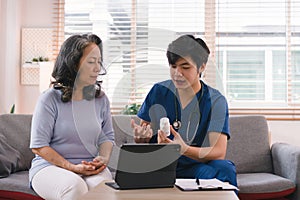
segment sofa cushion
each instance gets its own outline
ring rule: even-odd
[[[17,172],[10,175],[9,177],[5,178],[0,178],[0,193],[1,195],[1,191],[20,192],[27,194],[29,194],[33,196],[37,196],[37,194],[30,188],[29,183],[29,176],[28,171],[20,171],[22,172]]]
[[[119,146],[125,143],[133,143],[134,141],[134,139],[131,126],[131,119],[134,119],[136,123],[140,124],[139,123],[139,118],[135,115],[113,115],[112,118],[114,131],[115,133],[115,142],[117,146]]]
[[[239,190],[239,195],[244,198],[240,199],[261,199],[268,198],[272,199],[277,198],[284,197],[294,192],[296,187],[295,183],[288,179],[269,173],[247,173],[243,174],[237,174],[237,178]],[[250,198],[245,198],[247,196]]]
[[[22,161],[20,152],[19,152],[15,149],[8,143],[7,138],[2,134],[4,133],[0,132],[0,161],[1,159],[0,166],[0,178],[3,178],[9,176],[10,174],[15,172],[24,165],[24,161]]]
[[[230,129],[231,137],[228,143],[226,159],[232,160],[236,166],[237,173],[252,173],[261,172],[270,173],[273,171],[269,138],[269,134],[268,125],[266,120],[264,116],[241,116],[237,117],[230,117]]]
[[[1,132],[9,143],[14,152],[17,152],[19,161],[20,161],[16,167],[15,171],[27,170],[30,168],[31,164],[31,160],[33,159],[34,155],[29,147],[30,139],[30,132],[32,115],[14,114],[3,114],[5,115],[0,115],[0,134]]]

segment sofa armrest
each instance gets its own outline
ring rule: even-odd
[[[285,143],[274,143],[271,148],[271,150],[273,161],[274,172],[275,174],[280,176],[291,180],[296,184],[297,188],[294,194],[293,195],[292,199],[300,199],[300,147],[298,146],[297,146]]]

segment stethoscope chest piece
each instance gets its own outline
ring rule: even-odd
[[[178,129],[176,130],[180,129],[181,125],[181,122],[179,120],[175,120],[173,123],[173,125],[174,129]]]

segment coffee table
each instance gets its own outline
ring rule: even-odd
[[[196,199],[219,200],[238,200],[238,198],[234,192],[235,191],[191,191],[185,192],[180,190],[176,187],[170,188],[144,189],[128,190],[116,190],[106,185],[104,181],[80,198],[82,200],[96,200],[94,199],[101,200],[134,200],[132,199],[139,200],[192,200]]]

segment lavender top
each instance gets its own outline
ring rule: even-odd
[[[83,160],[89,161],[98,155],[99,147],[103,142],[110,141],[114,144],[114,133],[112,123],[109,100],[105,94],[102,96],[89,101],[88,100],[72,101],[65,103],[61,102],[61,92],[52,88],[44,92],[39,98],[33,115],[31,131],[31,135],[30,148],[38,148],[46,146],[50,146],[52,148],[70,162],[76,164],[80,163]],[[29,180],[31,181],[33,176],[41,169],[52,164],[36,154],[29,171]]]

